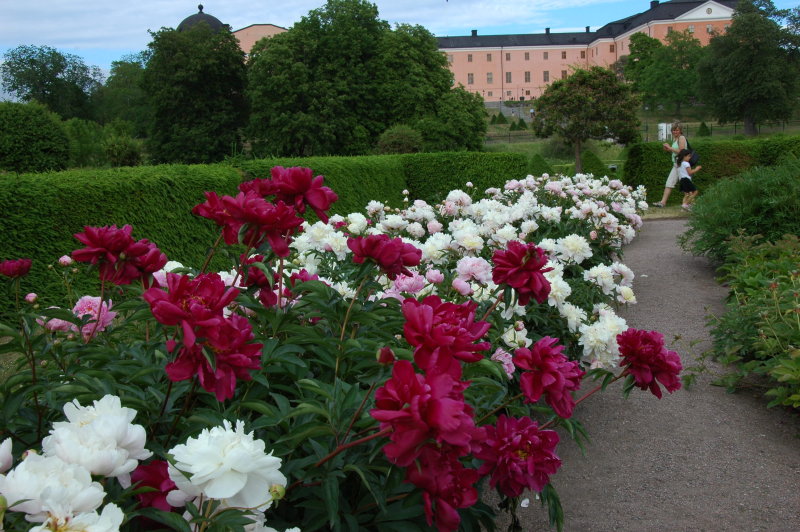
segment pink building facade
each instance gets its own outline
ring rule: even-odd
[[[446,54],[456,85],[461,84],[468,90],[482,96],[486,102],[509,100],[528,100],[538,97],[551,82],[568,76],[573,67],[603,66],[608,67],[630,52],[630,37],[636,33],[643,33],[663,42],[670,31],[689,31],[705,46],[714,34],[724,32],[730,24],[736,1],[712,1],[673,0],[666,2],[651,1],[648,10],[608,24],[593,32],[587,26],[584,32],[560,33],[550,32],[549,28],[542,34],[500,35],[480,36],[475,29],[470,36],[438,38],[440,50]]]

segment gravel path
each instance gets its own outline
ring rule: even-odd
[[[564,464],[552,481],[563,502],[566,532],[601,531],[800,531],[800,416],[785,410],[765,408],[765,401],[748,392],[729,394],[709,381],[725,370],[712,362],[707,370],[690,389],[682,389],[659,400],[647,392],[635,388],[627,400],[622,398],[620,383],[580,405],[574,415],[583,422],[591,438],[584,456],[569,436],[563,434],[559,452]],[[707,313],[721,314],[726,289],[714,283],[714,271],[706,260],[683,253],[675,242],[675,235],[683,231],[684,220],[647,221],[640,235],[624,250],[624,262],[635,271],[634,291],[639,302],[623,314],[631,327],[662,331],[670,348],[680,352],[684,367],[696,364],[696,357],[711,346],[704,323]],[[530,507],[519,511],[526,531],[549,530],[545,510],[532,497]]]

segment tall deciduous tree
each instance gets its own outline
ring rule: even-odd
[[[87,118],[91,115],[90,97],[102,83],[102,74],[99,67],[88,67],[80,57],[62,52],[47,46],[34,46],[22,45],[5,52],[0,67],[0,73],[4,90],[25,102],[36,101],[46,106],[66,119],[74,117]]]
[[[591,139],[613,139],[622,143],[629,143],[638,137],[638,120],[635,112],[640,102],[628,83],[619,80],[612,71],[595,66],[588,69],[578,69],[565,79],[557,80],[550,84],[537,100],[537,111],[533,123],[536,135],[545,136],[556,133],[574,148],[577,172],[582,171],[581,150],[585,141]]]
[[[645,93],[645,80],[647,71],[653,66],[655,54],[658,50],[663,48],[663,44],[657,39],[648,36],[641,32],[637,32],[631,36],[630,43],[630,53],[627,57],[624,68],[624,75],[625,79],[631,82],[634,90],[640,93],[646,103],[654,103],[652,96]]]
[[[95,96],[95,116],[100,123],[107,124],[117,120],[122,120],[131,124],[134,134],[139,137],[145,137],[149,129],[152,118],[152,112],[146,95],[142,87],[145,66],[147,61],[147,54],[140,53],[135,55],[126,56],[119,60],[112,62],[110,74],[104,85],[97,92]]]
[[[742,0],[737,7],[731,24],[726,33],[712,38],[706,53],[698,66],[700,95],[721,123],[743,120],[745,135],[755,135],[759,124],[769,120],[785,119],[797,107],[800,90],[800,72],[798,66],[797,36],[790,25],[783,28],[778,21],[790,13],[776,10],[772,2],[761,0]]]
[[[150,56],[145,69],[142,84],[153,110],[153,120],[148,142],[148,152],[156,162],[204,163],[218,161],[241,148],[241,128],[246,124],[247,110],[245,94],[246,78],[244,55],[235,37],[226,26],[215,32],[204,21],[183,32],[165,28],[153,34],[153,41],[148,45]]]
[[[432,34],[420,26],[401,25],[393,30],[379,16],[377,6],[365,0],[330,0],[322,7],[312,11],[288,31],[257,43],[251,53],[249,67],[249,94],[252,111],[249,132],[256,154],[292,155],[363,154],[373,150],[381,133],[395,125],[402,124],[414,127],[424,118],[441,124],[440,115],[444,108],[452,110],[454,101],[462,105],[456,109],[456,122],[469,121],[472,114],[483,111],[482,103],[458,97],[451,88],[452,76]],[[472,130],[459,132],[460,141],[453,149],[466,149],[474,137],[482,140],[485,123]],[[428,143],[428,134],[425,146],[451,144],[449,139]],[[428,132],[440,131],[439,127],[429,127]]]

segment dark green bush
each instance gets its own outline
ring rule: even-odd
[[[519,129],[517,123],[514,121],[510,122],[509,131],[516,131]]]
[[[65,168],[69,159],[69,141],[59,117],[37,103],[28,103],[0,102],[0,170],[16,172],[40,172]]]
[[[138,139],[134,139],[129,136],[113,135],[103,140],[102,145],[107,162],[113,167],[128,166],[137,166],[142,164],[143,156],[143,142]]]
[[[551,137],[544,144],[541,152],[542,156],[548,159],[574,160],[574,149],[563,141],[563,139],[556,137]]]
[[[508,124],[508,121],[505,115],[501,112],[496,115],[496,119],[495,124]]]
[[[520,130],[527,130],[528,128],[526,122],[520,117],[518,121],[517,122],[517,128]]]
[[[104,128],[96,122],[75,118],[64,121],[64,128],[69,140],[69,168],[93,167],[104,166],[106,162],[102,143],[104,136]]]
[[[433,202],[440,201],[451,189],[464,189],[466,182],[472,182],[476,190],[482,191],[491,187],[501,187],[508,179],[522,179],[529,174],[527,158],[523,154],[500,153],[453,152],[444,153],[402,155],[401,159],[408,188],[412,198]]]
[[[800,163],[793,161],[777,167],[756,167],[734,178],[721,180],[706,189],[701,189],[688,224],[688,230],[678,238],[682,247],[696,255],[706,255],[718,261],[724,261],[730,252],[728,238],[741,232],[746,235],[760,235],[756,242],[777,240],[785,234],[800,234]]]
[[[554,169],[539,153],[532,155],[529,161],[529,172],[531,175],[538,176],[545,174],[554,175]]]
[[[418,131],[407,125],[400,124],[391,127],[382,133],[378,139],[377,150],[379,154],[391,154],[414,153],[421,151],[423,142],[422,136]]]
[[[489,123],[493,125],[497,123],[497,114],[491,114],[491,117]]]
[[[601,161],[595,153],[587,150],[581,154],[582,166],[582,173],[587,174],[592,174],[596,178],[604,177],[609,173],[607,165]]]
[[[711,136],[711,132],[705,122],[701,122],[700,126],[699,126],[697,131],[696,134],[697,137],[707,137]]]

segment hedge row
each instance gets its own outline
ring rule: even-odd
[[[453,188],[463,187],[466,181],[472,181],[479,189],[500,185],[508,179],[525,177],[528,172],[527,157],[517,154],[458,153],[354,157],[282,158],[233,162],[229,164],[144,166],[113,169],[86,169],[36,174],[3,174],[0,178],[0,259],[33,258],[32,272],[22,282],[23,293],[38,292],[45,302],[63,297],[64,289],[60,276],[46,267],[80,246],[73,236],[87,225],[131,224],[134,238],[146,238],[154,242],[173,260],[199,268],[217,235],[217,229],[210,221],[191,215],[191,208],[204,200],[203,191],[214,190],[221,194],[233,194],[241,180],[268,177],[273,166],[307,166],[325,177],[325,183],[340,196],[330,212],[341,214],[363,210],[370,200],[377,199],[393,206],[402,206],[402,190],[409,189],[411,197],[434,201]],[[10,295],[0,290],[0,313],[10,308]],[[78,286],[79,295],[96,291],[94,286]]]
[[[774,137],[743,140],[712,141],[689,139],[691,147],[699,153],[702,170],[692,177],[701,191],[720,179],[733,176],[755,166],[772,166],[780,162],[786,154],[800,155],[800,136],[772,136]],[[633,144],[629,149],[624,169],[623,182],[632,186],[644,185],[648,190],[660,192],[663,188],[672,163],[670,153],[663,150],[662,142]]]

